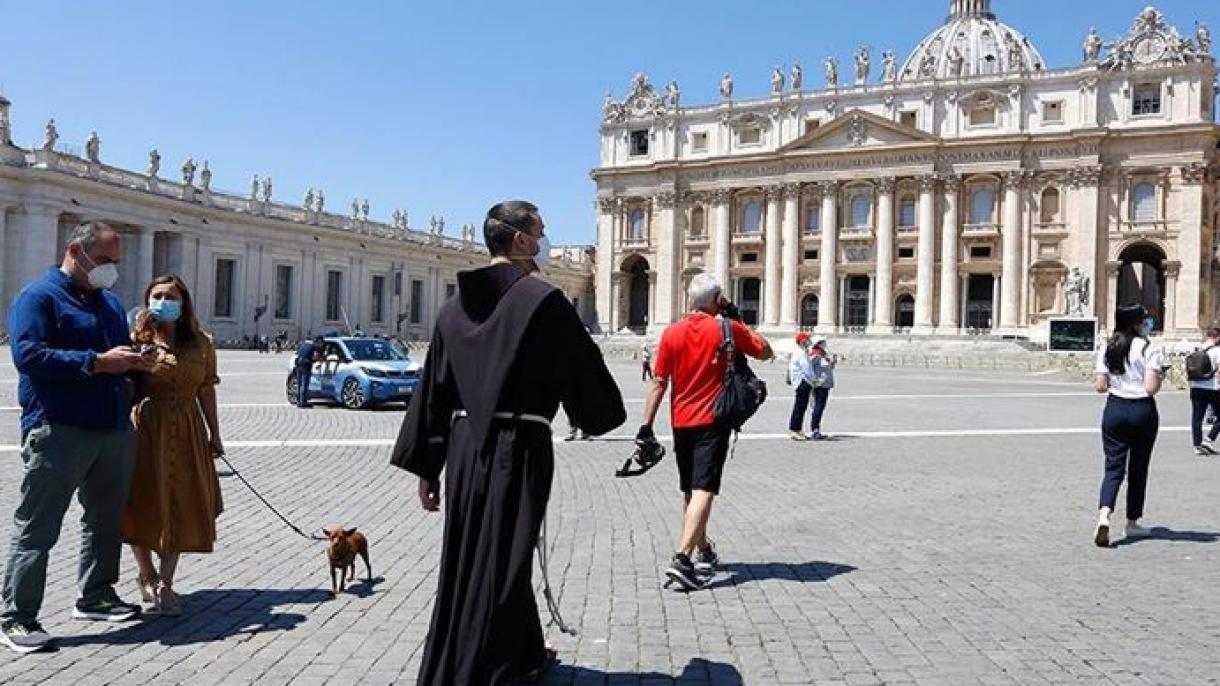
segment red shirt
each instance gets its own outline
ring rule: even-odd
[[[656,355],[654,373],[658,379],[668,380],[672,383],[671,400],[672,426],[676,428],[690,428],[708,426],[714,424],[714,404],[723,387],[727,363],[721,350],[723,339],[721,320],[701,311],[692,313],[682,320],[668,327],[663,333]],[[735,320],[731,322],[737,355],[761,356],[766,348],[766,341],[742,323]]]

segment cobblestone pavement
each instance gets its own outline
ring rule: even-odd
[[[1152,467],[1148,522],[1158,527],[1156,538],[1097,550],[1089,541],[1102,460],[1096,430],[1102,400],[1079,382],[1055,376],[843,368],[825,424],[840,440],[797,445],[783,437],[791,392],[779,382],[780,364],[762,366],[776,395],[738,444],[710,530],[728,566],[708,590],[686,594],[661,589],[659,573],[679,533],[679,497],[671,459],[643,478],[616,481],[611,475],[629,450],[643,393],[634,364],[616,364],[633,420],[612,440],[560,445],[549,527],[552,578],[563,614],[580,632],[575,638],[547,629],[563,660],[547,684],[863,684],[1214,683],[1219,679],[1220,459],[1194,458],[1185,432],[1187,396],[1172,392],[1161,400],[1163,431]],[[359,527],[370,536],[375,578],[332,600],[322,545],[294,537],[229,474],[222,477],[225,501],[216,554],[185,558],[178,586],[186,596],[186,616],[110,627],[71,621],[79,509],[74,505],[51,563],[43,623],[62,638],[60,652],[20,657],[0,652],[0,682],[70,684],[413,683],[429,616],[442,520],[418,509],[413,479],[386,464],[401,411],[295,410],[283,402],[284,358],[222,352],[222,419],[232,462],[290,517],[311,530],[334,522]],[[20,480],[14,377],[7,350],[0,350],[0,519],[6,538]],[[125,552],[122,593],[135,599],[135,568]]]

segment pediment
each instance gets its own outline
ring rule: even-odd
[[[809,132],[782,148],[780,152],[803,151],[839,151],[892,146],[904,144],[939,144],[940,139],[923,131],[897,123],[859,109],[854,109],[846,112],[828,124]]]

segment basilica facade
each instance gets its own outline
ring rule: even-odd
[[[1115,41],[1084,25],[1080,63],[1059,68],[1046,64],[1032,39],[998,20],[990,0],[952,0],[948,17],[902,60],[890,51],[876,57],[863,47],[849,60],[827,59],[813,88],[799,65],[774,68],[767,97],[737,97],[732,74],[722,76],[718,103],[684,105],[677,82],[660,89],[638,74],[624,99],[605,98],[598,167],[591,173],[597,187],[597,315],[603,330],[655,332],[684,314],[686,283],[704,270],[717,275],[750,323],[775,334],[802,329],[883,334],[992,334],[1045,339],[1048,319],[1075,315],[1108,324],[1117,305],[1139,301],[1156,314],[1158,330],[1191,335],[1217,317],[1217,208],[1220,128],[1215,124],[1216,70],[1208,27],[1197,25],[1185,36],[1155,7],[1142,11]]]
[[[326,211],[323,191],[310,188],[301,205],[275,200],[271,178],[253,179],[248,196],[212,189],[210,168],[189,159],[163,179],[159,152],[150,151],[148,168],[139,173],[104,163],[99,136],[91,134],[82,151],[61,145],[54,121],[48,121],[43,142],[26,148],[13,144],[10,131],[11,102],[0,96],[0,343],[4,340],[8,307],[23,285],[60,260],[71,231],[83,221],[105,221],[122,233],[124,257],[115,291],[129,308],[140,304],[144,288],[155,275],[178,274],[191,290],[200,324],[221,343],[285,332],[292,338],[329,331],[355,330],[426,341],[442,304],[457,291],[457,272],[485,265],[488,259],[480,228],[467,223],[458,236],[446,235],[443,217],[432,217],[426,230],[410,228],[406,212],[395,210],[390,224],[371,219],[368,200],[352,200],[351,214]],[[590,325],[594,326],[593,256],[587,247],[554,247],[545,277],[563,290]]]

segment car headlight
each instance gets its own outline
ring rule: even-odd
[[[381,378],[385,378],[386,374],[382,370],[373,368],[361,367],[361,370],[366,374],[371,377]]]

